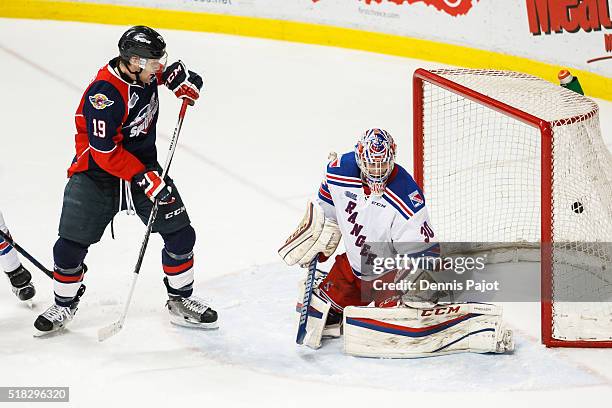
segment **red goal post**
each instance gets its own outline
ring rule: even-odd
[[[598,106],[589,99],[536,77],[509,71],[458,69],[423,70],[417,69],[413,78],[413,147],[415,180],[423,188],[440,241],[509,242],[540,242],[542,343],[552,347],[612,347],[612,307],[603,301],[581,309],[583,302],[561,302],[572,295],[563,281],[577,280],[577,267],[564,260],[562,250],[576,252],[609,266],[609,250],[601,259],[601,247],[612,241],[612,157],[604,145],[599,127]],[[589,196],[577,193],[574,184],[582,183],[587,180]],[[457,198],[467,190],[476,197],[467,204]],[[596,289],[601,294],[612,294],[612,284]],[[596,242],[583,251],[584,245],[578,245],[585,237]],[[571,156],[575,149],[584,163],[575,165]],[[586,327],[581,321],[593,318],[597,321],[593,328]],[[612,283],[612,269],[603,281]],[[579,289],[588,292],[589,286]]]

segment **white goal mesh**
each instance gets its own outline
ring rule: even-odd
[[[443,242],[503,242],[512,247],[542,245],[543,336],[548,345],[605,345],[612,340],[612,306],[608,301],[612,296],[612,157],[602,140],[596,103],[581,95],[533,76],[507,71],[447,69],[430,71],[418,70],[415,74],[415,177],[423,186],[438,239]]]

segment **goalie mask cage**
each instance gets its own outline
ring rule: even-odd
[[[414,177],[424,191],[439,242],[502,242],[509,247],[539,247],[541,270],[541,318],[542,342],[548,346],[581,347],[612,347],[612,304],[608,301],[612,294],[611,242],[612,238],[612,156],[604,145],[599,124],[598,105],[588,98],[539,78],[517,72],[488,70],[454,69],[427,70],[417,69],[413,77],[414,129]]]

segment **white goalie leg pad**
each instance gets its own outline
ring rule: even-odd
[[[501,353],[513,350],[512,332],[504,327],[502,320],[502,307],[496,305],[476,303],[454,303],[422,309],[406,307],[390,308],[350,307],[344,309],[344,350],[346,354],[365,357],[408,358],[424,357],[462,352],[491,353]]]
[[[310,262],[318,253],[322,253],[326,256],[331,256],[336,249],[341,238],[341,233],[337,223],[331,219],[325,218],[324,211],[318,203],[309,200],[307,206],[306,213],[295,232],[288,238],[278,252],[282,259],[290,266],[297,264],[303,267],[307,266]]]
[[[311,299],[310,306],[308,313],[308,318],[306,326],[306,335],[303,344],[311,348],[316,349],[321,348],[321,341],[324,333],[325,325],[330,308],[330,305],[323,299],[319,297],[315,290],[313,291]],[[296,310],[298,313],[298,321],[304,295],[305,280],[299,281],[298,301],[296,306]]]

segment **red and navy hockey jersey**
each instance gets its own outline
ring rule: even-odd
[[[129,181],[136,174],[146,168],[153,168],[157,162],[156,141],[156,126],[159,104],[157,85],[162,82],[159,75],[148,84],[137,82],[130,82],[128,78],[119,74],[115,69],[118,63],[117,57],[99,70],[97,75],[85,91],[75,114],[75,120],[77,132],[75,138],[76,154],[68,171],[68,177],[79,172],[90,172],[105,173]]]

